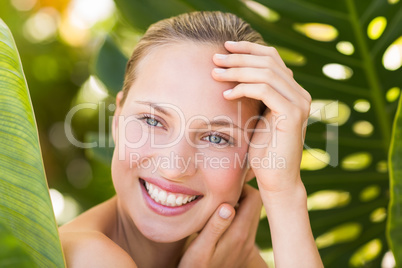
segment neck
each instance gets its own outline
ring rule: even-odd
[[[116,204],[117,208],[116,228],[112,239],[132,257],[138,267],[177,267],[185,248],[187,238],[181,240],[176,242],[168,243],[159,243],[146,238],[138,229],[133,222],[123,211],[117,200]]]

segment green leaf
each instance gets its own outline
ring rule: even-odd
[[[248,22],[263,35],[266,41],[276,47],[288,66],[293,70],[295,78],[313,97],[312,115],[310,119],[306,139],[306,149],[315,149],[316,154],[302,164],[302,177],[309,195],[311,225],[315,236],[319,242],[320,253],[326,267],[345,267],[356,266],[379,267],[388,247],[385,232],[387,209],[389,200],[388,161],[388,150],[391,138],[392,122],[396,110],[402,79],[399,68],[384,68],[383,60],[387,50],[402,34],[402,2],[379,0],[360,1],[276,0],[218,0],[212,1],[180,0],[180,9],[172,9],[177,2],[172,0],[163,1],[115,0],[117,6],[134,28],[142,30],[158,20],[190,10],[219,10],[236,14]],[[267,224],[259,227],[257,241],[262,248],[270,247]],[[370,33],[370,26],[380,17],[386,24],[384,31],[376,34]],[[338,235],[344,226],[350,226],[345,232],[350,235]],[[320,26],[326,29],[325,34],[319,34]],[[331,76],[323,73],[329,69],[333,68]],[[367,252],[374,247],[374,252]]]
[[[121,0],[115,0],[116,5],[127,21],[136,26],[137,29],[144,31],[148,28],[149,25],[164,18],[174,16],[183,13],[187,12],[192,11],[187,5],[182,3],[182,1],[178,0],[168,0],[164,1],[154,0],[141,1]]]
[[[7,26],[0,19],[0,149],[0,222],[8,227],[15,242],[19,243],[19,247],[29,255],[37,267],[64,267],[64,261],[56,223],[48,190],[42,159],[35,120],[31,102],[20,59],[12,36]],[[14,256],[6,256],[11,259]]]
[[[387,229],[388,229],[388,240],[394,254],[397,266],[395,267],[400,267],[402,264],[402,232],[401,228],[402,224],[402,213],[400,208],[402,204],[402,133],[402,97],[399,102],[398,110],[395,118],[392,138],[389,155],[390,159],[390,188],[391,186],[390,196],[389,217]]]
[[[11,268],[15,267],[28,268],[35,266],[35,262],[31,259],[29,255],[22,247],[20,242],[4,225],[0,223],[0,267],[6,268],[7,267]]]
[[[88,143],[95,143],[98,145],[97,146],[90,148],[89,147],[86,151],[86,155],[87,155],[89,159],[95,159],[100,162],[110,167],[114,149],[113,139],[111,139],[111,136],[103,135],[99,135],[99,133],[90,132],[85,135],[85,142]]]
[[[110,93],[114,96],[122,89],[123,85],[125,68],[128,60],[119,49],[109,36],[105,40],[105,41],[101,47],[99,52],[96,57],[94,65],[94,72],[105,85]]]

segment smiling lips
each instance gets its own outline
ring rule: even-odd
[[[174,207],[176,207],[184,205],[193,201],[199,196],[195,195],[189,195],[178,193],[174,193],[166,191],[151,183],[147,181],[145,181],[145,186],[150,197],[156,202],[165,206]]]

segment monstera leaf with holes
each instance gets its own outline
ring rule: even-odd
[[[50,199],[42,161],[36,125],[29,94],[22,67],[15,43],[9,30],[2,20],[0,20],[0,267],[64,267],[64,261],[56,223]]]
[[[142,1],[136,0],[115,0],[118,8],[128,22],[137,30],[145,31],[150,24],[167,17],[195,10],[217,10],[234,13],[246,20],[263,35],[266,41],[277,48],[287,64],[293,71],[296,80],[310,92],[313,98],[312,113],[309,123],[302,165],[302,178],[308,191],[311,223],[322,258],[326,267],[379,267],[383,256],[388,250],[385,231],[389,191],[387,165],[387,153],[391,137],[392,121],[397,105],[402,77],[396,70],[400,71],[398,61],[392,62],[392,53],[402,42],[402,3],[397,0],[377,0],[357,1],[353,0],[331,1],[305,0],[211,0],[207,1],[189,0]],[[109,37],[99,51],[94,71],[114,95],[121,88],[124,68],[127,59]],[[258,233],[257,242],[263,249],[271,247],[266,219],[262,219]]]

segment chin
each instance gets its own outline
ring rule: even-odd
[[[153,225],[145,223],[137,225],[138,230],[142,233],[143,236],[152,241],[158,243],[172,243],[177,242],[186,238],[196,232],[197,230],[188,231],[184,230],[179,226],[173,226],[167,229],[166,222],[163,227]]]

